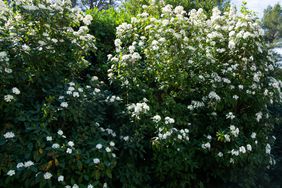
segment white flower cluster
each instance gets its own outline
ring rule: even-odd
[[[211,146],[210,142],[205,142],[207,143],[204,143],[200,146],[204,149],[210,150]]]
[[[234,137],[238,137],[239,133],[239,128],[234,126],[235,125],[231,125],[230,127],[230,131],[231,133]]]
[[[140,115],[144,113],[147,113],[150,109],[150,108],[147,104],[146,102],[141,102],[143,103],[133,103],[127,106],[127,109],[131,115],[131,117],[136,117],[134,118],[140,119]]]
[[[4,98],[5,102],[10,102],[14,100],[15,98],[13,95],[9,94],[5,95],[4,94]],[[17,87],[13,87],[12,89],[12,93],[16,95],[19,95],[21,92],[20,91]]]
[[[189,134],[188,136],[189,130],[187,129],[181,129],[179,130],[175,128],[168,129],[164,128],[159,128],[158,131],[158,136],[154,139],[157,140],[170,140],[172,138],[175,142],[176,140],[183,141],[189,141]]]
[[[153,122],[158,123],[160,120],[161,122],[161,116],[160,115],[156,115],[151,118],[153,121]]]
[[[188,105],[188,109],[191,110],[197,109],[205,106],[205,104],[204,103],[200,101],[196,101],[192,100],[191,105]]]
[[[113,96],[108,96],[105,100],[105,102],[113,103],[117,101],[122,101],[122,100],[119,96],[111,95]]]
[[[28,161],[24,162],[21,162],[16,165],[16,167],[17,169],[22,168],[28,168],[34,165],[34,162],[32,161]],[[8,176],[12,176],[16,174],[14,173],[17,171],[13,170],[9,170],[7,173]]]
[[[247,146],[240,146],[237,150],[233,149],[232,150],[228,152],[229,154],[230,152],[231,156],[239,156],[240,154],[244,154],[248,152],[251,152],[252,150],[252,146],[249,144],[245,145]]]
[[[15,137],[15,134],[12,132],[7,132],[3,135],[5,139],[10,139]]]
[[[108,128],[104,129],[103,127],[100,127],[100,129],[103,133],[104,132],[113,137],[116,137],[117,133],[116,135],[116,131],[115,133],[112,129]]]
[[[175,122],[175,120],[174,119],[169,117],[165,117],[165,124],[174,124]]]

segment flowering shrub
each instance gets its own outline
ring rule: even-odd
[[[112,177],[112,170],[116,165],[115,142],[116,133],[111,129],[105,127],[104,118],[105,111],[108,105],[112,105],[108,100],[110,92],[106,91],[104,83],[95,76],[85,75],[84,71],[91,65],[85,58],[89,51],[95,50],[95,38],[88,33],[88,26],[92,20],[91,15],[86,15],[78,9],[71,7],[70,1],[47,1],[29,0],[13,1],[9,5],[0,0],[0,31],[1,35],[0,50],[0,120],[1,127],[0,146],[0,182],[1,187],[56,187],[64,186],[69,187],[107,187],[107,181]]]
[[[153,8],[145,6],[144,12],[131,19],[131,23],[123,23],[117,28],[116,53],[109,56],[112,67],[108,71],[109,80],[114,84],[119,84],[122,88],[122,96],[129,105],[128,112],[131,117],[132,134],[144,138],[135,144],[138,149],[143,143],[142,149],[147,149],[139,162],[148,166],[152,173],[151,178],[161,180],[151,184],[151,187],[185,187],[210,185],[214,183],[220,185],[224,183],[247,187],[254,185],[257,170],[276,163],[271,154],[271,145],[274,139],[270,135],[273,128],[273,119],[267,108],[274,103],[281,102],[281,82],[273,77],[275,68],[274,60],[263,39],[263,32],[253,15],[244,6],[239,14],[232,8],[224,13],[215,8],[210,19],[203,13],[202,9],[192,10],[188,13],[180,6],[174,8],[170,5],[163,6],[161,17],[157,18],[147,13],[147,9]],[[140,102],[143,98],[148,99],[145,106]],[[241,177],[242,173],[253,175]]]
[[[114,92],[109,91],[107,85],[96,76],[91,75],[91,66],[86,57],[95,50],[95,38],[89,32],[88,27],[93,19],[91,15],[87,15],[75,8],[71,8],[70,1],[36,0],[13,1],[9,5],[0,0],[0,80],[0,134],[0,187],[7,187],[88,187],[205,187],[235,186],[250,187],[255,184],[257,171],[275,164],[271,151],[271,146],[275,138],[270,135],[273,128],[273,116],[268,109],[273,104],[281,101],[281,82],[274,78],[275,65],[272,55],[263,41],[262,32],[252,14],[243,7],[240,15],[232,9],[222,13],[215,8],[211,17],[206,16],[201,9],[187,12],[180,6],[174,8],[170,5],[161,8],[162,15],[156,15],[156,5],[143,6],[144,12],[131,19],[131,23],[124,23],[117,27],[114,54],[108,56],[111,66],[108,72],[109,81]],[[105,51],[101,50],[96,59],[103,61]],[[242,173],[249,175],[242,177]]]

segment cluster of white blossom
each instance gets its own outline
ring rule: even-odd
[[[153,122],[158,123],[160,120],[161,122],[161,116],[160,115],[156,115],[151,118],[153,121]]]
[[[117,135],[115,131],[109,128],[104,129],[103,127],[100,127],[101,132],[104,132],[113,137],[117,137],[115,136]]]
[[[3,135],[5,139],[10,139],[15,137],[15,134],[12,132],[7,132]]]
[[[105,100],[105,102],[112,103],[116,102],[117,101],[122,101],[122,100],[119,96],[111,95],[113,96],[108,96]]]
[[[150,109],[150,108],[146,102],[145,103],[146,100],[143,101],[145,102],[140,103],[133,103],[127,106],[127,109],[131,115],[131,117],[133,117],[139,119],[140,119],[140,115],[144,113],[147,113]]]
[[[19,94],[21,93],[19,89],[16,87],[14,87],[12,88],[12,94],[9,94],[5,95],[4,96],[4,101],[7,102],[13,102],[11,101],[15,100],[15,98],[14,95],[20,95]],[[13,94],[15,94],[13,95],[11,95]]]
[[[154,139],[157,140],[169,140],[173,139],[175,142],[176,140],[183,141],[189,141],[189,137],[188,132],[189,134],[189,129],[181,129],[179,130],[175,128],[165,129],[167,128],[159,128],[158,131],[157,135],[159,135]]]
[[[28,168],[34,165],[34,162],[32,161],[28,161],[24,162],[21,162],[16,165],[16,170],[9,170],[7,173],[8,176],[12,176],[15,175],[16,171],[17,170],[21,168]]]

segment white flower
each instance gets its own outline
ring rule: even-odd
[[[79,97],[79,92],[73,92],[73,97]]]
[[[147,102],[141,102],[143,103],[139,103],[133,104],[135,103],[128,105],[127,109],[129,110],[132,115],[132,117],[137,117],[139,120],[139,116],[141,113],[145,113],[150,110],[150,107],[145,103]]]
[[[182,140],[183,136],[182,138],[182,135],[178,134],[180,135],[177,135],[177,138],[180,140]]]
[[[68,91],[72,91],[71,92],[75,90],[75,88],[71,86],[68,88]]]
[[[246,145],[248,151],[252,151],[252,146],[249,144]]]
[[[127,136],[123,137],[124,142],[125,141],[128,141],[129,140],[129,136]]]
[[[174,10],[175,14],[183,14],[185,12],[183,6],[176,6]]]
[[[230,135],[226,134],[224,135],[225,141],[226,142],[230,142],[231,140],[230,139]]]
[[[5,68],[4,71],[9,74],[13,72],[12,69],[8,68]]]
[[[68,144],[71,148],[72,147],[74,146],[74,142],[73,141],[69,141]]]
[[[171,124],[175,123],[175,120],[174,119],[169,117],[165,117],[165,124]]]
[[[71,187],[74,188],[78,188],[80,187],[76,184],[75,184]]]
[[[20,168],[24,167],[24,164],[21,162],[17,164],[16,168]]]
[[[54,143],[52,146],[53,149],[57,149],[61,146],[57,143]]]
[[[239,151],[237,150],[232,149],[231,154],[237,156],[239,155]]]
[[[258,112],[257,114],[256,112],[256,119],[258,123],[262,118],[262,114],[263,116],[262,112]]]
[[[142,58],[139,53],[135,52],[132,54],[132,57],[133,61],[138,60]]]
[[[234,49],[236,45],[234,41],[232,40],[230,40],[228,44],[228,48],[232,50]]]
[[[100,159],[96,158],[93,159],[94,164],[99,164],[100,163]]]
[[[256,138],[256,133],[254,131],[251,135],[251,138],[254,139]]]
[[[173,9],[172,5],[166,5],[166,6],[162,8],[162,12],[165,13],[169,13],[167,14],[172,13],[172,7]]]
[[[208,142],[204,144],[202,144],[202,148],[205,149],[210,149],[211,147],[210,143]]]
[[[267,144],[265,148],[266,154],[270,154],[271,152],[271,148],[270,144]]]
[[[45,172],[47,173],[44,173],[44,179],[50,179],[52,176],[53,175],[49,172]]]
[[[15,99],[14,98],[13,96],[8,94],[9,95],[5,95],[4,97],[4,99],[6,102],[10,102]]]
[[[156,114],[153,118],[152,116],[152,120],[156,123],[157,123],[161,120],[161,116],[157,115]]]
[[[8,176],[11,176],[15,175],[15,170],[9,170],[7,173]]]
[[[120,39],[115,39],[114,43],[116,47],[122,46],[121,45],[122,43]]]
[[[24,163],[24,167],[27,168],[34,165],[34,162],[30,161],[28,161]]]
[[[108,147],[105,148],[106,152],[111,152],[111,149]]]
[[[99,93],[101,90],[97,88],[94,88],[94,92],[97,93]]]
[[[233,158],[230,158],[230,163],[232,164],[236,163],[235,162]]]
[[[103,187],[103,188],[107,188],[108,187],[106,182],[105,184],[104,182]]]
[[[72,149],[68,148],[67,147],[66,153],[71,154],[72,153]]]
[[[101,149],[103,147],[102,144],[97,144],[96,147],[97,149]]]
[[[73,82],[67,83],[71,86],[75,86],[75,83]]]
[[[52,136],[47,136],[46,139],[48,141],[52,141]]]
[[[242,147],[239,147],[239,152],[244,153],[246,153],[246,150],[244,146],[240,146]]]
[[[115,144],[112,140],[110,143],[110,146],[114,147],[115,145]]]
[[[6,58],[7,56],[7,52],[3,51],[1,51],[0,54],[0,58]]]
[[[63,135],[63,131],[59,129],[57,132],[57,135],[58,133],[61,137]]]
[[[216,92],[212,91],[211,91],[208,96],[210,99],[215,99],[216,101],[220,101],[221,99],[222,98],[218,95],[217,94]]]
[[[63,182],[64,180],[64,176],[60,175],[58,178],[58,182]]]
[[[59,42],[58,41],[57,39],[53,38],[50,40],[55,43]]]
[[[86,187],[89,188],[94,188],[93,185],[90,184]]]
[[[14,87],[13,86],[12,91],[13,93],[17,95],[21,94],[20,93],[20,90],[18,88]]]
[[[14,136],[16,135],[12,132],[7,132],[3,135],[5,139],[8,139],[16,137]]]
[[[239,133],[239,128],[237,128],[233,125],[231,125],[230,128],[231,134],[232,134],[236,137],[238,137]]]
[[[97,81],[98,79],[98,77],[97,76],[93,76],[91,79],[91,81]]]
[[[223,157],[223,154],[224,153],[220,152],[216,155],[219,157]]]
[[[66,108],[68,107],[68,103],[66,102],[62,102],[60,105],[61,107]]]
[[[232,112],[230,112],[226,115],[226,119],[231,119],[231,120],[235,118],[235,114],[234,116]]]
[[[240,97],[236,95],[235,95],[232,97],[236,100]]]
[[[85,25],[90,25],[92,20],[93,20],[92,16],[88,14],[89,15],[87,15],[82,19],[84,20],[82,20]]]
[[[67,185],[66,184],[65,188],[71,188],[71,186]]]

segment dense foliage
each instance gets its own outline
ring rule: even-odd
[[[93,20],[89,26],[89,33],[95,36],[96,40],[95,44],[97,48],[95,52],[90,55],[91,58],[89,60],[92,64],[93,71],[100,76],[102,80],[107,80],[107,76],[106,72],[109,67],[107,63],[108,60],[107,55],[113,52],[115,48],[114,44],[116,29],[116,27],[126,21],[130,21],[130,15],[123,10],[116,10],[112,8],[105,10],[100,10],[97,8],[93,8],[95,9],[90,9],[85,12],[92,16]]]
[[[270,107],[281,102],[281,82],[275,78],[276,70],[275,61],[263,38],[262,31],[252,14],[244,6],[239,14],[233,9],[222,12],[216,8],[209,12],[202,9],[187,11],[194,7],[163,5],[163,1],[134,7],[141,13],[132,18],[133,12],[129,9],[89,10],[85,13],[71,5],[71,1],[35,0],[20,0],[8,4],[0,0],[0,159],[0,187],[88,187],[160,188],[167,187],[257,187],[259,172],[264,173],[266,168],[271,168],[276,163],[270,150],[275,138],[271,134],[278,113],[274,114]]]

